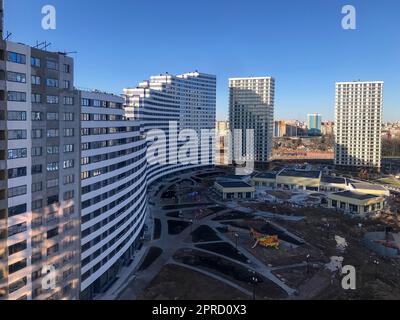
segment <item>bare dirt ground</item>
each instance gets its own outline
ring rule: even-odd
[[[219,281],[192,270],[180,266],[172,265],[165,265],[161,271],[153,280],[150,285],[142,295],[137,299],[142,300],[218,300],[222,299],[231,300],[248,300],[249,297],[237,290]]]

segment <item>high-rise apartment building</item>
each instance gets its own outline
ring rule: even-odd
[[[3,155],[4,162],[2,167],[7,183],[2,192],[3,204],[7,209],[3,221],[6,226],[2,231],[2,255],[3,273],[7,278],[1,292],[9,299],[70,299],[77,298],[79,293],[79,184],[65,183],[67,177],[79,180],[79,119],[80,115],[76,93],[73,89],[73,60],[64,54],[48,52],[32,48],[28,46],[6,41],[3,45],[2,77],[4,82],[0,94],[3,103],[2,114],[4,126],[1,130],[3,145],[7,150]],[[56,287],[44,290],[42,280],[47,267],[54,267]],[[64,152],[65,146],[70,146],[70,152]],[[63,121],[67,114],[71,121]]]
[[[316,113],[312,114],[308,114],[307,119],[307,127],[309,135],[317,135],[321,134],[321,129],[322,117],[320,114]]]
[[[123,89],[126,101],[126,114],[128,118],[137,120],[141,122],[148,141],[148,147],[152,147],[155,132],[151,129],[161,130],[165,135],[166,147],[158,149],[158,160],[148,165],[148,182],[151,183],[164,176],[179,171],[213,165],[215,154],[215,139],[203,140],[206,145],[202,149],[201,136],[202,130],[209,131],[215,138],[216,98],[216,76],[195,72],[175,76],[167,74],[152,77],[147,81],[140,83],[138,87]],[[196,133],[197,141],[187,159],[182,159],[182,146],[192,144],[183,130],[192,129]]]
[[[274,78],[268,77],[251,77],[249,78],[235,78],[229,79],[230,100],[229,111],[229,118],[230,126],[233,138],[232,149],[232,159],[240,162],[244,160],[252,160],[262,165],[269,161],[272,154],[274,127],[274,106],[275,84]],[[246,131],[248,129],[254,130],[254,145],[247,146]],[[242,133],[241,137],[233,132],[238,129],[242,129]]]
[[[81,91],[80,95],[81,109],[81,212],[81,299],[91,299],[115,280],[121,268],[128,265],[132,260],[140,238],[142,234],[147,211],[147,180],[146,143],[141,133],[139,122],[126,120],[123,105],[124,101],[122,97],[105,93]]]
[[[370,81],[366,82],[357,81],[353,82],[342,82],[336,83],[335,129],[335,164],[339,166],[356,167],[375,168],[379,169],[381,165],[381,134],[382,122],[383,100],[383,89],[384,83],[381,81]]]

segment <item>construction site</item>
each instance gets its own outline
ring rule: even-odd
[[[217,168],[200,173],[189,173],[178,178],[173,177],[154,186],[150,198],[153,223],[151,240],[144,243],[145,254],[131,281],[126,283],[119,294],[118,299],[189,300],[196,299],[202,300],[225,299],[229,300],[264,299],[400,299],[400,244],[399,239],[400,217],[390,211],[398,204],[398,197],[389,196],[385,209],[368,216],[345,214],[341,211],[324,207],[320,202],[322,191],[276,190],[266,190],[255,187],[256,198],[239,198],[223,199],[220,192],[214,187],[217,181],[229,177],[229,172]],[[342,286],[342,266],[352,265],[356,271],[356,290],[345,290]],[[258,192],[274,197],[268,201],[259,199]],[[299,194],[310,200],[290,202],[292,198],[299,200]]]

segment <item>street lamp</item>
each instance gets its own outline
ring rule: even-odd
[[[258,282],[258,278],[256,277],[252,277],[253,289],[253,300],[256,300],[256,286]]]
[[[374,258],[373,262],[375,265],[375,279],[378,279],[378,272],[379,260],[375,259]]]
[[[307,273],[311,272],[310,271],[309,262],[311,255],[309,254],[308,253],[306,257],[307,269]]]

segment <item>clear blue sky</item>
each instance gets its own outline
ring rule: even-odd
[[[370,80],[385,80],[385,120],[400,120],[400,0],[394,0],[167,0],[116,0],[110,1],[80,0],[5,0],[5,29],[13,33],[11,40],[32,45],[39,41],[52,41],[51,51],[76,51],[76,85],[120,93],[125,86],[133,86],[152,75],[164,72],[179,73],[196,70],[217,75],[218,79],[218,93],[217,104],[218,118],[223,119],[227,116],[228,104],[228,77],[273,75],[276,79],[276,118],[305,119],[307,113],[320,111],[325,119],[333,119],[334,105],[334,85],[335,81]],[[41,7],[51,3],[57,8],[57,30],[45,31],[41,28]],[[341,25],[341,7],[346,4],[353,4],[357,10],[357,30],[342,30]]]

